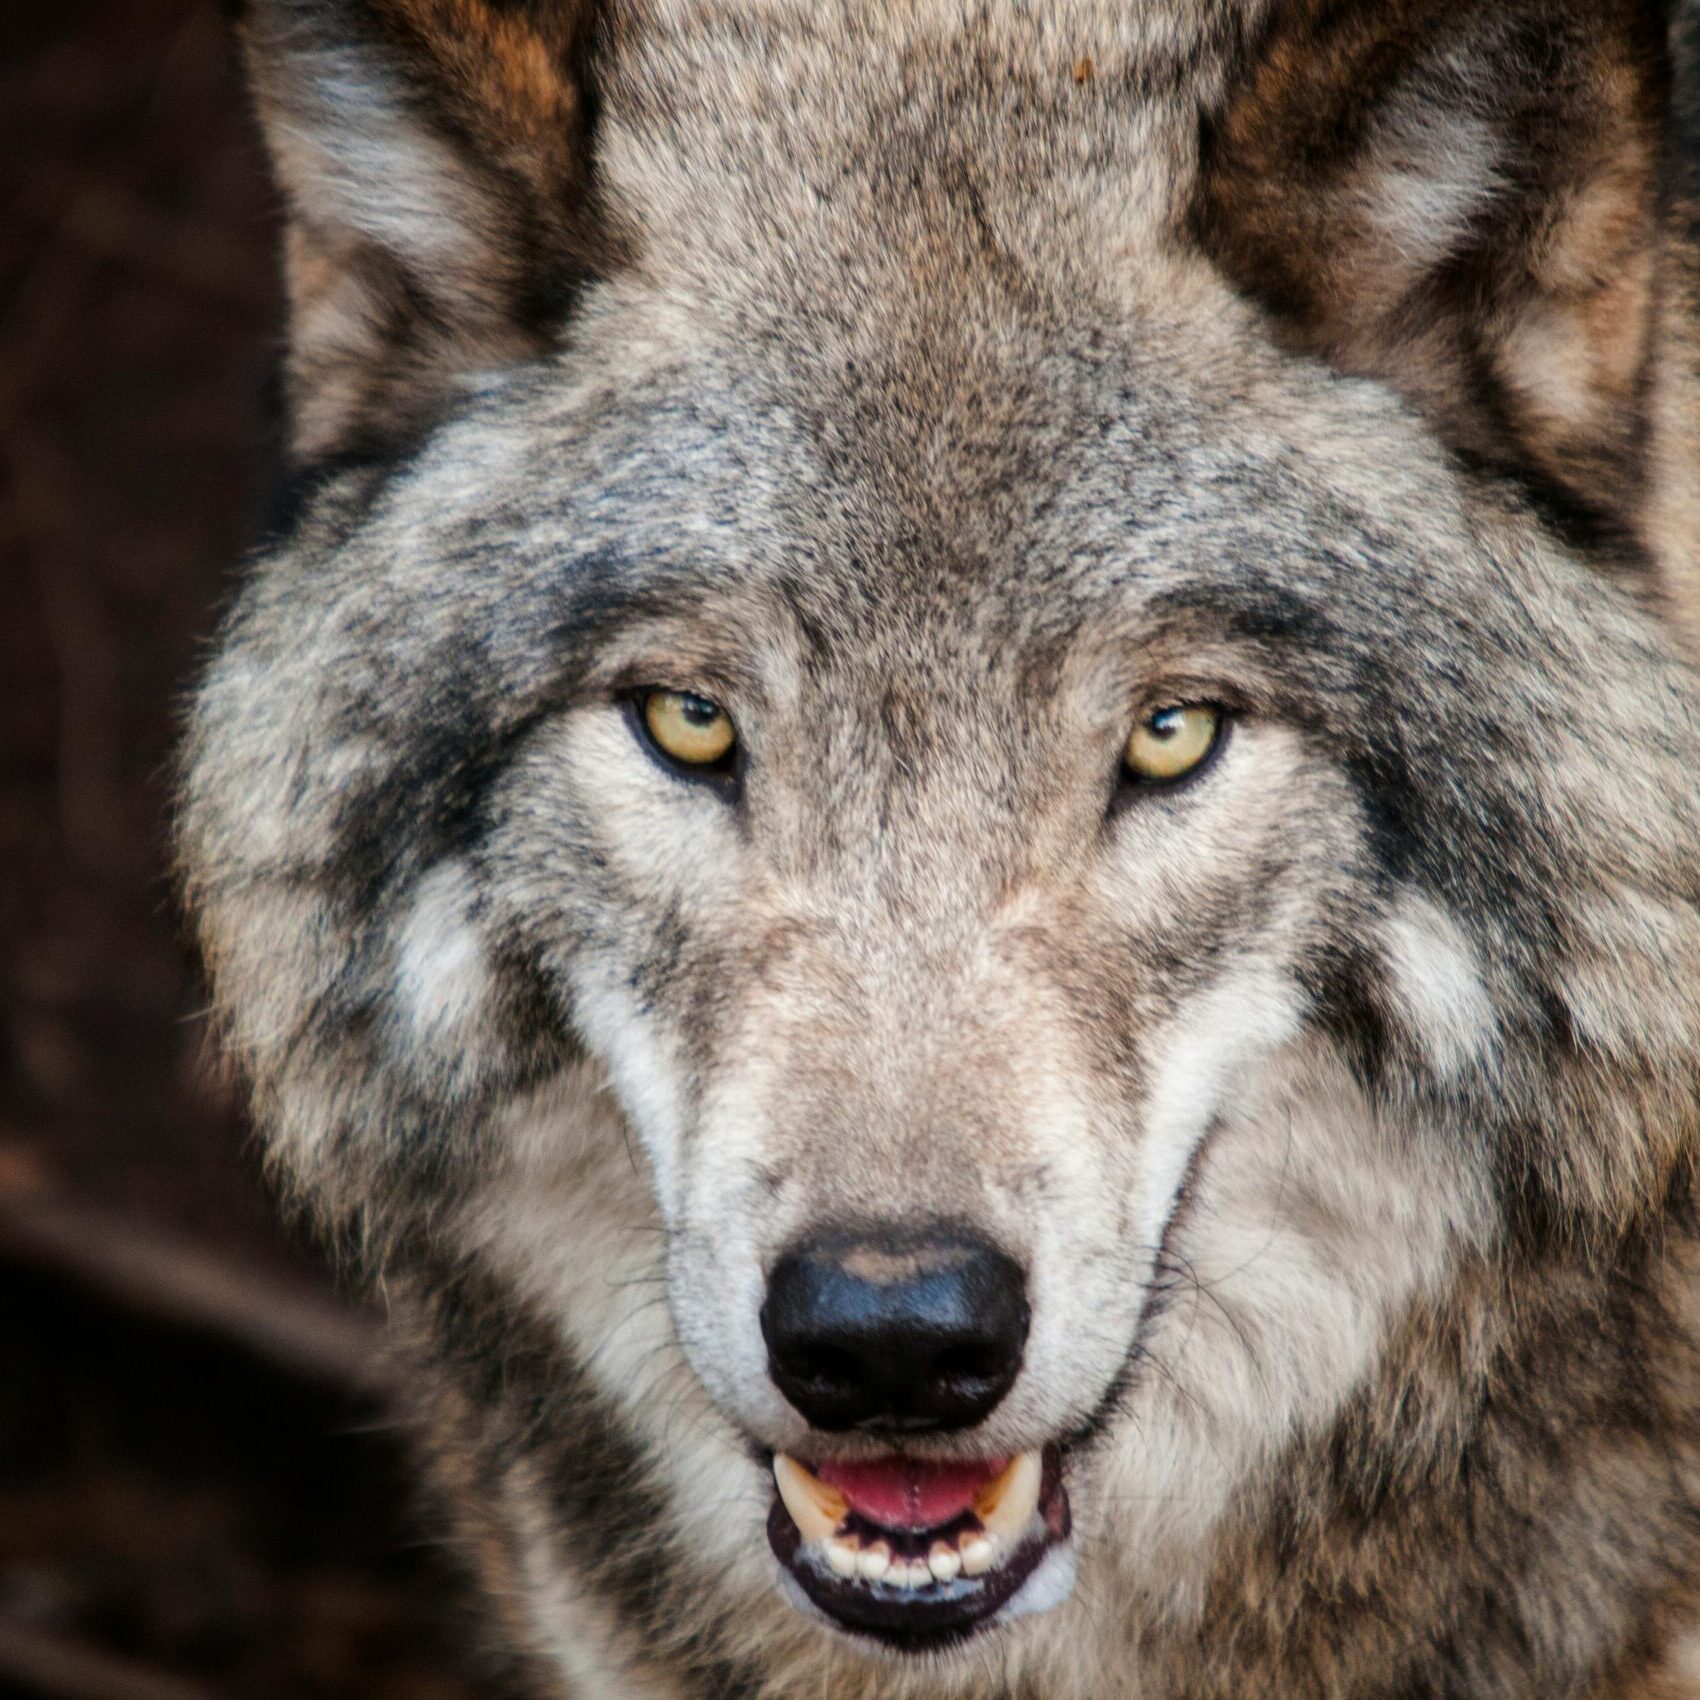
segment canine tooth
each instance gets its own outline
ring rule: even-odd
[[[962,1572],[974,1577],[993,1569],[997,1556],[996,1546],[991,1540],[979,1535],[969,1534],[962,1540],[960,1550]]]
[[[1030,1450],[1016,1457],[1002,1474],[976,1496],[975,1509],[987,1536],[1012,1539],[1023,1531],[1037,1508],[1041,1486],[1042,1460],[1039,1450]]]
[[[859,1551],[857,1559],[857,1570],[860,1575],[869,1580],[877,1581],[885,1577],[891,1565],[891,1555],[889,1547],[883,1542],[877,1542]]]
[[[942,1540],[934,1543],[928,1555],[927,1564],[930,1575],[941,1582],[947,1582],[956,1578],[963,1568],[962,1556],[955,1547]]]
[[[834,1534],[848,1511],[847,1503],[839,1493],[786,1454],[776,1452],[773,1467],[776,1484],[781,1498],[805,1542],[823,1541]]]
[[[858,1565],[859,1542],[841,1537],[833,1537],[827,1541],[825,1549],[826,1562],[832,1572],[842,1578],[852,1577],[857,1573]]]

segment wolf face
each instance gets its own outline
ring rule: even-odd
[[[431,1460],[521,1641],[575,1692],[887,1692],[1210,1693],[1589,1692],[1688,1586],[1683,1513],[1645,1474],[1693,1472],[1679,1273],[1700,1067],[1700,690],[1681,635],[1699,391],[1663,209],[1662,36],[1645,17],[1536,6],[1475,21],[1396,7],[1266,21],[1216,8],[815,14],[807,8],[489,9],[387,0],[366,10],[268,0],[246,24],[259,95],[291,204],[300,506],[246,584],[193,713],[181,833],[187,889],[279,1176],[384,1276],[415,1366]],[[1663,1395],[1605,1414],[1656,1336]]]

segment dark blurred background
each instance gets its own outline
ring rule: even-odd
[[[401,1445],[384,1418],[370,1318],[334,1296],[320,1269],[276,1227],[242,1135],[236,1098],[206,1047],[197,984],[166,876],[169,766],[179,700],[263,508],[269,474],[271,368],[280,331],[274,203],[246,109],[226,24],[213,0],[0,0],[0,1695],[100,1700],[458,1699],[480,1693],[453,1650],[469,1642],[464,1601],[410,1499]]]

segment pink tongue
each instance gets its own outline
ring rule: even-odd
[[[893,1529],[922,1530],[945,1524],[970,1507],[975,1494],[1007,1467],[1008,1460],[993,1460],[977,1463],[933,1463],[894,1457],[869,1463],[826,1463],[815,1469],[816,1476],[839,1490],[852,1508],[874,1524]]]

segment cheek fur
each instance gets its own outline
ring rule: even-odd
[[[465,1045],[488,1010],[495,987],[485,943],[474,918],[474,888],[470,870],[462,861],[450,860],[437,864],[421,878],[398,930],[395,973],[398,1001],[412,1041],[426,1045]]]
[[[1496,1016],[1476,952],[1461,928],[1436,905],[1413,891],[1403,894],[1380,928],[1383,959],[1390,985],[1432,1066],[1443,1080],[1491,1057],[1496,1037]]]
[[[1439,1131],[1427,1140],[1386,1124],[1324,1039],[1309,1035],[1283,1047],[1246,1078],[1222,1110],[1194,1180],[1190,1204],[1174,1225],[1172,1266],[1146,1324],[1139,1369],[1126,1400],[1128,1416],[1104,1452],[1098,1504],[1114,1506],[1115,1547],[1129,1565],[1129,1585],[1161,1591],[1162,1565],[1210,1539],[1233,1494],[1298,1436],[1321,1432],[1363,1383],[1392,1327],[1421,1298],[1443,1292],[1457,1257],[1487,1236],[1491,1207],[1488,1183]]]
[[[1191,1163],[1227,1093],[1249,1077],[1259,1064],[1299,1033],[1301,1002],[1291,980],[1268,965],[1244,964],[1233,969],[1198,997],[1187,1000],[1149,1046],[1150,1084],[1140,1121],[1144,1171],[1138,1227],[1147,1246],[1159,1245]]]
[[[601,963],[581,963],[573,974],[576,1023],[587,1048],[605,1067],[620,1106],[650,1161],[658,1203],[669,1226],[678,1219],[686,1181],[682,1163],[688,1113],[687,1073],[678,1045],[631,991],[629,977]]]

